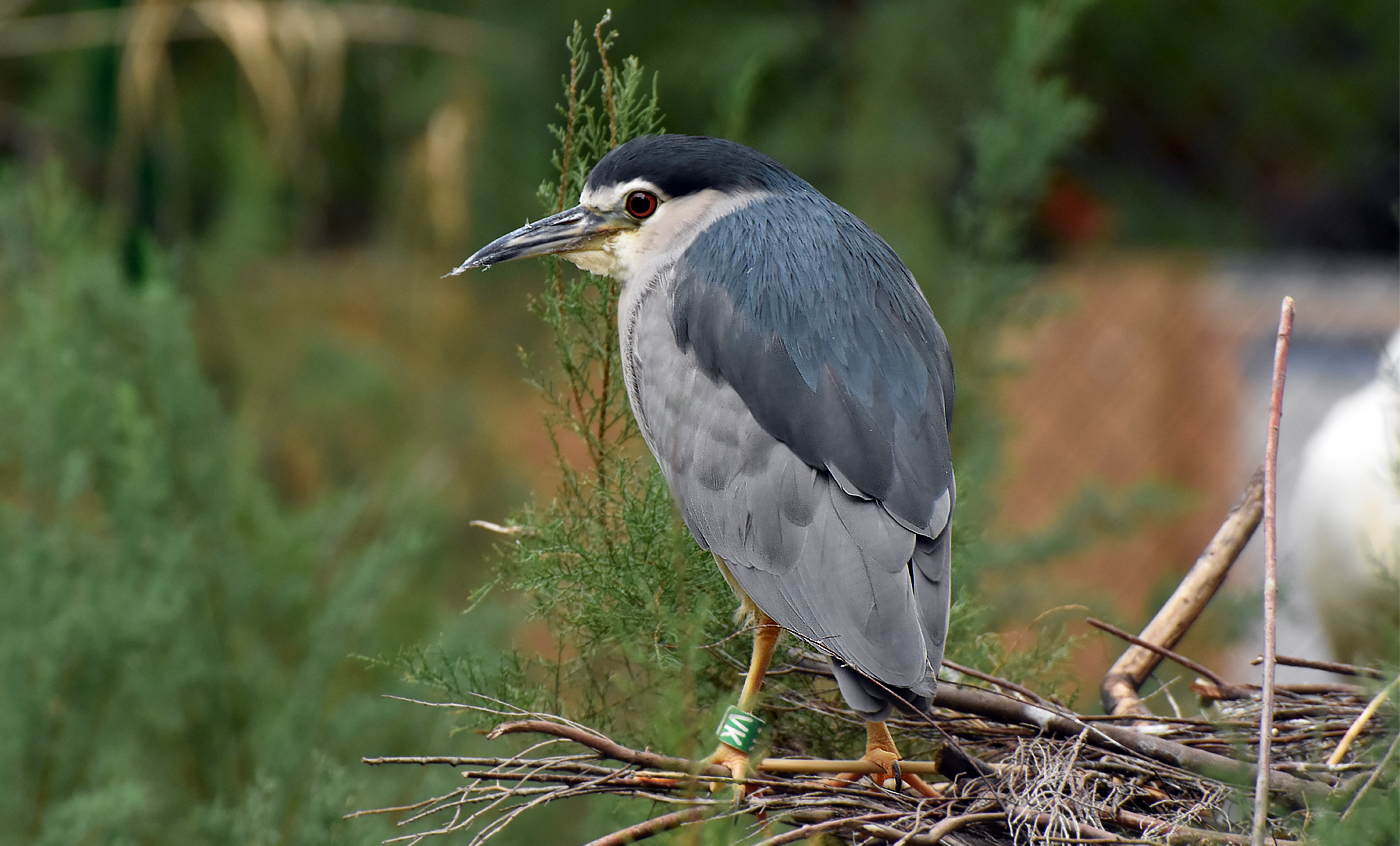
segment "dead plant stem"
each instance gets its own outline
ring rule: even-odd
[[[1252,846],[1264,846],[1268,831],[1268,810],[1273,723],[1277,614],[1277,456],[1286,368],[1294,315],[1294,303],[1291,297],[1284,297],[1275,352],[1265,462],[1264,506],[1265,550],[1264,607],[1264,660],[1253,824],[1251,836]]]

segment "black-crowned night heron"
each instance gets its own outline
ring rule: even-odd
[[[756,626],[753,657],[739,702],[741,722],[752,709],[781,628],[830,655],[842,696],[868,723],[867,759],[894,775],[899,755],[884,724],[893,706],[920,713],[930,708],[947,632],[950,596],[950,524],[956,498],[948,435],[955,399],[948,343],[914,278],[889,245],[865,224],[774,160],[743,145],[715,138],[666,135],[631,140],[604,157],[588,176],[579,205],[510,233],[481,249],[453,273],[525,257],[558,254],[586,270],[621,282],[618,316],[623,370],[632,409],[695,539],[710,552]],[[742,777],[750,743],[725,733],[714,759]]]

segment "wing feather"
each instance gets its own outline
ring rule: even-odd
[[[669,317],[675,310],[665,291],[685,284],[675,278],[641,301],[632,324],[630,377],[634,383],[633,398],[645,437],[669,482],[687,524],[699,542],[720,557],[748,596],[780,625],[883,684],[913,691],[914,698],[929,696],[934,672],[941,659],[946,626],[948,593],[946,527],[950,497],[945,496],[937,543],[893,517],[882,502],[841,480],[824,466],[806,460],[757,420],[751,402],[726,379],[709,374],[694,348],[681,348]],[[936,503],[927,509],[926,524],[939,514]]]

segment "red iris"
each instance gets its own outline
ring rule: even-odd
[[[628,194],[623,205],[629,215],[639,220],[648,218],[656,211],[660,203],[659,199],[650,192],[638,190]]]

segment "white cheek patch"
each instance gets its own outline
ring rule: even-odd
[[[600,242],[596,241],[587,248],[560,255],[587,272],[615,277],[629,286],[639,280],[649,280],[676,260],[701,232],[717,220],[767,196],[764,191],[729,193],[708,189],[694,194],[663,201],[655,214],[635,228],[622,229]],[[582,203],[604,212],[632,190],[655,190],[651,183],[644,180],[634,180],[619,187],[584,193]]]
[[[768,196],[765,191],[730,193],[708,189],[663,203],[657,213],[638,230],[636,237],[615,245],[620,266],[627,272],[649,277],[676,261],[701,233],[716,221]]]

